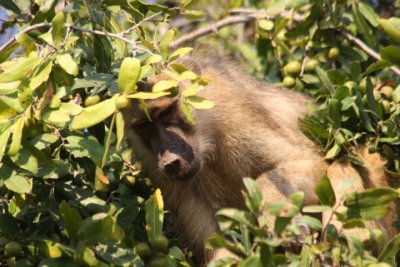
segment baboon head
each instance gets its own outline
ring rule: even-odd
[[[168,177],[172,179],[181,180],[189,179],[195,175],[200,169],[199,146],[195,131],[195,127],[185,119],[179,107],[179,96],[174,97],[165,97],[158,99],[146,101],[145,105],[140,104],[135,100],[129,111],[124,113],[125,124],[128,143],[132,146],[137,159],[143,163],[143,168],[150,173]],[[151,170],[146,170],[146,168],[154,168]]]

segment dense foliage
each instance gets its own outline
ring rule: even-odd
[[[356,165],[361,163],[351,152],[355,144],[367,144],[371,152],[380,151],[388,160],[387,168],[396,187],[400,173],[400,88],[399,84],[400,64],[400,25],[398,3],[386,1],[332,0],[208,1],[204,0],[158,1],[128,0],[69,0],[1,0],[0,4],[7,12],[7,19],[2,21],[1,33],[5,41],[0,48],[0,188],[2,209],[0,215],[0,266],[191,266],[190,253],[179,247],[173,233],[165,232],[162,192],[151,187],[151,180],[140,173],[140,166],[131,160],[131,152],[123,141],[123,119],[120,111],[132,102],[173,94],[178,83],[189,81],[180,107],[188,119],[192,121],[192,108],[212,108],[213,103],[196,95],[211,81],[186,69],[173,61],[191,52],[185,44],[198,38],[197,43],[237,59],[249,73],[273,83],[304,92],[316,98],[316,104],[309,103],[310,114],[300,122],[304,133],[322,146],[328,161],[340,156],[350,158]],[[252,179],[244,179],[247,191],[244,195],[248,211],[225,209],[218,213],[226,239],[216,235],[208,243],[211,248],[226,248],[238,257],[214,262],[211,266],[229,266],[237,261],[242,266],[273,266],[277,265],[308,266],[391,266],[400,247],[400,236],[395,236],[376,258],[370,252],[383,247],[382,235],[378,229],[364,229],[366,237],[355,236],[332,225],[324,226],[316,218],[301,214],[303,198],[302,192],[292,195],[287,202],[263,206],[261,194]],[[329,180],[324,177],[316,190],[322,205],[303,207],[307,213],[325,212],[337,217],[347,228],[362,227],[364,220],[382,218],[387,212],[389,203],[399,197],[399,192],[392,188],[373,189],[350,196],[337,207]],[[136,83],[159,71],[167,74],[170,79],[157,83],[149,93],[136,92]],[[277,219],[272,223],[267,221],[263,215],[265,210]],[[10,30],[16,31],[18,35],[10,36]],[[282,251],[281,246],[295,249]]]

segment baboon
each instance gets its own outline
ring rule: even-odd
[[[368,154],[367,149],[360,149],[360,157],[364,162],[364,167],[355,168],[348,162],[342,159],[329,165],[325,160],[320,148],[302,134],[299,128],[298,119],[306,115],[305,103],[311,100],[303,94],[276,87],[246,75],[232,62],[222,58],[191,55],[180,60],[178,63],[212,81],[199,95],[215,102],[215,107],[208,110],[194,110],[195,125],[188,122],[183,115],[179,107],[180,96],[168,97],[147,101],[146,106],[152,120],[148,120],[142,106],[136,103],[124,112],[125,130],[128,143],[132,148],[137,160],[141,162],[143,171],[153,178],[155,186],[161,188],[167,208],[172,215],[174,228],[180,235],[181,241],[192,251],[199,265],[203,265],[215,256],[216,252],[205,250],[205,240],[219,229],[215,216],[216,211],[224,206],[245,209],[241,191],[244,190],[242,177],[253,177],[260,187],[267,202],[281,201],[294,192],[303,191],[305,196],[305,204],[318,204],[314,189],[323,175],[328,175],[335,187],[343,177],[352,177],[355,190],[371,187],[388,185],[384,172],[385,161],[377,154]],[[139,90],[151,90],[151,84],[166,78],[161,74],[149,79],[147,86],[139,86]],[[393,236],[394,231],[389,222],[383,222],[383,229]]]

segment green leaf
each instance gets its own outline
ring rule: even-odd
[[[8,151],[8,155],[13,156],[17,154],[21,147],[21,143],[22,135],[25,119],[26,118],[22,116],[14,123],[13,128],[12,142],[11,143]]]
[[[239,263],[239,267],[263,267],[262,263],[259,256],[249,256]],[[306,266],[305,264],[304,266]]]
[[[63,200],[60,205],[60,214],[63,219],[64,225],[65,228],[69,236],[69,237],[74,239],[78,237],[78,230],[79,230],[82,219],[78,211],[74,208],[69,205]]]
[[[25,52],[25,55],[28,55],[32,52],[36,51],[36,46],[34,40],[28,35],[24,33],[21,33],[15,36],[16,41],[21,44]]]
[[[194,96],[201,92],[204,88],[203,86],[196,84],[191,84],[182,92],[182,96],[185,97]]]
[[[0,83],[6,83],[16,81],[26,77],[30,70],[34,68],[41,60],[41,58],[37,57],[37,55],[33,53],[30,53],[34,55],[26,59],[21,59],[10,68],[0,74]]]
[[[346,199],[344,203],[347,207],[362,208],[368,208],[376,206],[380,206],[386,204],[399,198],[400,194],[398,191],[392,188],[387,188],[383,187],[381,188],[374,188],[368,189],[362,192],[352,194],[351,196]]]
[[[27,170],[34,175],[38,174],[39,165],[39,161],[37,157],[36,156],[32,154],[32,152],[24,147],[23,146],[21,150],[20,148],[20,152],[11,158],[14,163],[21,168]]]
[[[321,221],[318,219],[307,215],[303,215],[296,219],[297,224],[298,223],[302,223],[308,225],[311,229],[319,231],[322,230],[323,227]]]
[[[82,242],[79,242],[76,248],[74,258],[85,265],[92,266],[99,266],[99,264],[98,260],[97,260],[94,252],[87,246]]]
[[[123,116],[121,112],[118,112],[116,115],[116,130],[117,142],[116,146],[117,150],[119,150],[121,146],[121,142],[123,141],[124,133],[124,123]]]
[[[400,24],[399,22],[397,23],[396,24],[394,20],[380,19],[379,18],[379,22],[384,31],[388,34],[390,38],[392,38],[395,42],[400,43]]]
[[[203,18],[206,14],[206,12],[202,10],[185,10],[180,14],[185,18],[191,20],[197,20]]]
[[[94,161],[98,166],[102,163],[101,162],[104,152],[104,147],[94,140],[78,136],[68,136],[65,140],[69,143],[65,145],[65,147],[69,153],[73,154],[75,157],[79,158],[84,157],[88,157]]]
[[[332,207],[323,205],[311,205],[303,207],[302,212],[305,213],[320,213],[325,212],[332,211]]]
[[[44,82],[48,81],[50,73],[51,73],[53,64],[52,60],[48,60],[48,61],[43,62],[37,69],[34,74],[32,79],[30,81],[29,86],[31,90],[35,90],[38,87]]]
[[[209,109],[213,108],[215,104],[211,101],[206,99],[199,96],[189,96],[185,98],[185,102],[197,109]]]
[[[105,214],[100,213],[95,215],[84,220],[81,224],[78,234],[81,239],[84,240],[85,244],[90,246],[100,242],[104,242],[110,240],[114,240],[119,242],[123,239],[125,234],[121,228],[116,224],[116,220],[110,216],[108,216]]]
[[[333,94],[334,92],[334,87],[329,78],[327,74],[322,68],[317,65],[316,68],[316,72],[318,76],[322,83],[323,87],[323,88],[327,89],[329,93]]]
[[[252,224],[252,223],[247,217],[245,212],[237,209],[231,208],[226,208],[219,210],[216,214],[216,216],[221,216],[227,218],[228,218],[242,224],[251,226]]]
[[[157,189],[151,197],[146,201],[145,205],[146,213],[145,218],[146,216],[146,229],[148,234],[149,240],[153,240],[156,237],[161,235],[162,233],[163,224],[164,216],[164,205],[160,189]]]
[[[176,34],[176,30],[174,29],[170,29],[164,36],[160,43],[159,47],[161,56],[165,60],[167,59],[170,51],[170,45],[175,38]]]
[[[152,92],[155,93],[163,92],[172,88],[174,88],[178,86],[177,82],[173,80],[161,80],[154,85],[152,89]]]
[[[256,213],[260,211],[263,199],[262,193],[261,192],[255,180],[251,178],[244,178],[243,181],[247,191],[248,197],[245,199],[246,205],[250,210]]]
[[[352,6],[352,10],[353,20],[358,30],[363,36],[363,40],[365,40],[367,44],[371,47],[375,46],[375,39],[371,32],[371,30],[369,26],[362,15],[361,14],[359,7],[359,5],[353,4]]]
[[[171,62],[188,54],[193,51],[193,48],[187,47],[182,47],[173,52],[169,57],[168,61]]]
[[[140,76],[141,68],[140,64],[141,64],[140,60],[136,58],[132,58],[128,57],[122,61],[121,66],[119,72],[118,80],[118,84],[120,91],[121,92],[125,94],[131,94],[135,92],[136,90],[136,84]]]
[[[65,72],[73,76],[77,76],[78,74],[78,66],[74,59],[72,58],[71,54],[66,51],[67,52],[63,52],[56,55],[56,59],[58,63]]]
[[[389,46],[382,48],[380,53],[383,60],[389,61],[390,62],[396,65],[400,66],[400,47],[391,45],[390,44]]]
[[[4,8],[13,12],[18,15],[21,15],[21,11],[19,7],[13,2],[15,1],[7,0],[0,0],[0,6],[4,7]]]
[[[12,127],[8,127],[6,130],[1,133],[0,138],[0,162],[1,162],[4,155],[9,138],[11,134],[11,131]]]
[[[335,157],[340,153],[341,149],[340,144],[339,146],[336,142],[333,147],[326,153],[325,158],[326,159],[331,159]]]
[[[128,98],[143,99],[156,99],[164,96],[169,95],[172,93],[170,92],[160,92],[156,93],[150,92],[136,92],[138,93],[131,94],[127,96]]]
[[[4,183],[7,188],[8,189],[16,193],[20,193],[21,194],[26,193],[30,193],[32,189],[32,179],[18,175],[15,172],[13,175],[4,181]]]
[[[52,21],[52,27],[51,32],[53,41],[56,46],[63,42],[65,34],[66,34],[65,19],[63,12],[58,12]]]
[[[180,105],[181,110],[183,113],[185,117],[191,124],[195,124],[195,120],[192,112],[189,106],[185,102],[181,102]]]
[[[370,65],[364,73],[364,75],[366,75],[379,70],[387,68],[393,65],[389,62],[384,60],[378,60]]]
[[[339,129],[341,126],[341,105],[339,100],[335,99],[331,98],[333,99],[329,99],[328,104],[328,109],[329,117],[335,129]]]
[[[106,13],[106,17],[108,20],[110,31],[114,33],[119,34],[122,30],[122,29],[119,23],[114,14],[110,13]],[[115,45],[116,50],[120,57],[124,57],[126,54],[127,50],[127,46],[126,42],[123,41],[118,39],[114,39],[113,41]]]
[[[371,6],[365,3],[361,2],[358,3],[360,13],[364,16],[365,19],[369,21],[369,23],[375,27],[377,27],[379,24],[379,17]]]
[[[324,176],[325,177],[322,177],[320,182],[315,189],[315,193],[317,194],[318,198],[322,205],[326,205],[332,207],[333,207],[336,201],[335,194],[331,184],[328,177]]]
[[[245,256],[246,254],[243,249],[242,247],[237,246],[231,242],[227,240],[224,239],[224,238],[217,234],[213,234],[206,242],[206,248],[211,249],[217,249],[224,248],[237,255]]]
[[[379,261],[392,261],[396,256],[400,250],[400,235],[397,235],[391,239],[386,245],[382,252],[381,253],[378,258]]]
[[[162,61],[162,57],[160,55],[156,54],[155,54],[151,56],[146,60],[146,64],[154,64],[158,63]]]
[[[200,1],[198,0],[181,0],[181,2],[184,8],[189,8],[193,6],[194,5]]]
[[[82,112],[73,118],[69,128],[72,130],[77,130],[87,128],[95,125],[104,120],[114,113],[116,109],[115,104],[115,100],[118,95],[115,95],[114,97],[101,102],[95,105],[84,108]]]

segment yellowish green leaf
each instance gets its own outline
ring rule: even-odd
[[[74,59],[72,57],[68,52],[64,52],[57,55],[56,58],[57,61],[63,70],[67,73],[73,76],[77,76],[78,74],[78,66]]]
[[[139,59],[127,57],[122,62],[119,73],[118,81],[118,85],[121,92],[125,94],[131,94],[135,92],[136,90],[136,84],[140,76],[141,68]]]
[[[115,104],[115,99],[119,95],[115,95],[114,97],[101,102],[95,105],[84,108],[82,112],[78,115],[73,118],[69,128],[72,130],[77,130],[87,128],[95,125],[104,120],[114,113],[116,109]]]

